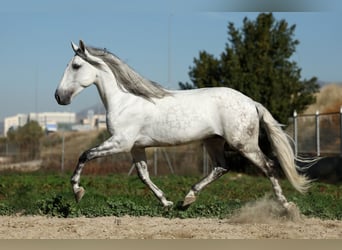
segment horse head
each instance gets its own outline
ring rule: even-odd
[[[71,43],[73,51],[75,52],[75,54],[68,64],[61,81],[55,92],[55,97],[58,104],[62,105],[66,105],[70,104],[73,98],[85,88],[96,82],[98,68],[93,65],[99,63],[99,59],[91,55],[88,51],[83,41],[81,39],[78,47],[75,43]]]

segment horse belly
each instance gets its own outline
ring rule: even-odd
[[[150,127],[150,133],[154,140],[159,142],[159,143],[171,145],[185,143],[192,141],[200,140],[208,137],[218,132],[213,121],[213,117],[216,115],[214,111],[212,112],[208,112],[208,106],[202,105],[195,107],[191,105],[184,106],[179,104],[170,106],[164,112],[160,113],[153,123]]]
[[[192,91],[176,92],[173,97],[168,97],[157,102],[154,110],[150,112],[151,118],[145,125],[141,135],[144,137],[144,141],[152,146],[161,145],[174,145],[204,139],[214,135],[218,135],[224,137],[228,142],[233,144],[237,141],[244,141],[255,136],[250,133],[258,131],[258,115],[254,103],[251,99],[236,91],[226,88],[213,88],[211,89],[201,89]]]

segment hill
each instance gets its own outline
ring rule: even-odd
[[[339,112],[342,105],[342,83],[336,84],[337,83],[333,83],[322,86],[321,91],[316,94],[316,103],[309,106],[304,112],[304,114],[314,114],[317,110],[321,113],[324,113]]]

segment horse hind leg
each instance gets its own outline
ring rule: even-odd
[[[242,155],[243,155],[262,170],[264,174],[268,177],[272,184],[273,189],[276,197],[279,203],[287,210],[289,210],[293,205],[292,203],[288,202],[285,196],[284,195],[281,187],[278,180],[275,176],[274,165],[273,161],[267,158],[262,152],[258,146],[254,151],[241,151]]]
[[[219,137],[217,138],[210,138],[205,140],[204,143],[207,150],[211,159],[215,166],[209,174],[200,181],[194,185],[192,187],[185,197],[185,198],[181,207],[186,208],[194,202],[196,201],[196,195],[205,187],[223,175],[228,172],[224,155],[224,146],[225,140]]]

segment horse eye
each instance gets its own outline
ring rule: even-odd
[[[81,66],[82,65],[76,64],[72,64],[72,68],[75,70],[78,70]]]

